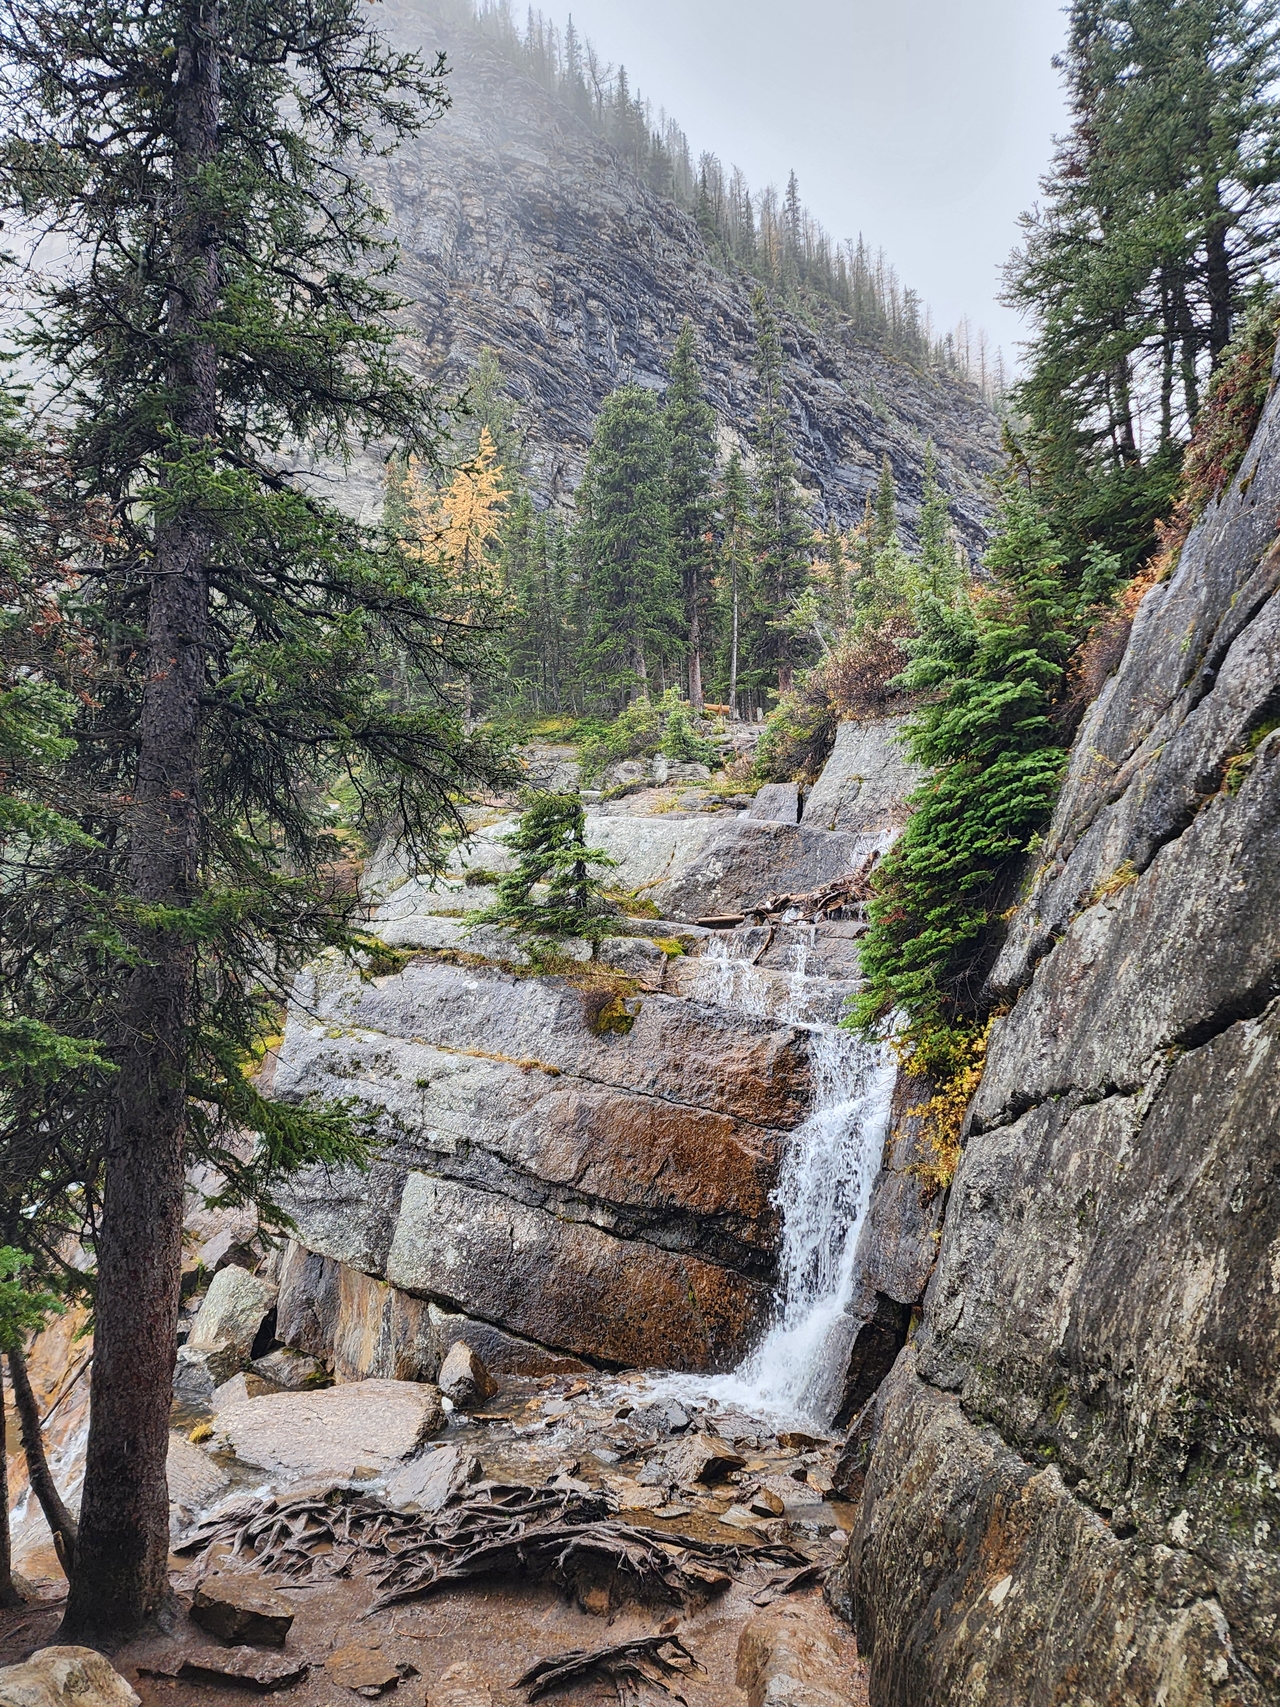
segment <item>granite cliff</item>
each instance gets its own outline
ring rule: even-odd
[[[865,1476],[859,1520],[848,1551],[848,1595],[879,1707],[1047,1707],[1051,1703],[1261,1707],[1280,1693],[1280,1168],[1276,1118],[1280,1095],[1280,549],[1280,395],[1274,393],[1241,473],[1192,534],[1172,575],[1142,602],[1123,661],[1085,718],[1054,820],[992,979],[1010,1010],[994,1031],[919,1328],[854,1432],[854,1482]],[[891,1259],[895,1234],[888,1224],[879,1255]]]

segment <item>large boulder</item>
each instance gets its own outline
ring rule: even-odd
[[[194,1350],[230,1349],[243,1363],[248,1361],[261,1328],[276,1300],[277,1285],[236,1266],[228,1266],[214,1275],[191,1329],[187,1343]]]
[[[402,1289],[450,1299],[469,1312],[494,1316],[522,1335],[550,1346],[628,1366],[664,1361],[686,1369],[725,1369],[740,1361],[767,1320],[772,1304],[771,1287],[691,1256],[612,1237],[587,1221],[574,1221],[454,1182],[410,1172],[387,1266],[388,1279]]]
[[[141,1698],[102,1654],[82,1646],[70,1645],[41,1648],[21,1664],[0,1668],[0,1707],[141,1707]]]
[[[413,1456],[446,1425],[439,1391],[432,1385],[384,1380],[370,1381],[304,1393],[285,1393],[246,1400],[229,1406],[215,1416],[213,1444],[232,1453],[240,1461],[285,1480],[301,1477],[335,1481],[379,1475]]]
[[[819,778],[804,802],[803,823],[809,828],[873,835],[897,829],[905,819],[904,801],[925,773],[907,759],[901,740],[904,719],[876,718],[841,723],[833,749]]]
[[[842,876],[855,874],[881,842],[878,836],[813,829],[805,822],[794,824],[740,818],[717,822],[696,860],[655,885],[648,893],[665,918],[694,921],[743,914],[774,894],[809,894]]]

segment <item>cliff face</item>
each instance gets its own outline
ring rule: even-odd
[[[519,409],[533,487],[542,500],[563,502],[577,486],[595,417],[608,391],[627,381],[661,389],[673,343],[686,316],[698,329],[699,357],[725,445],[747,445],[755,404],[750,282],[715,269],[691,217],[644,186],[574,114],[491,49],[466,25],[441,18],[434,6],[385,5],[386,24],[404,44],[448,51],[453,108],[436,128],[370,169],[404,253],[400,287],[414,302],[407,315],[409,358],[452,388],[462,385],[483,346],[496,349]],[[786,381],[797,457],[818,521],[833,513],[843,524],[859,518],[886,451],[893,462],[908,531],[920,498],[925,441],[934,437],[957,525],[972,548],[982,545],[987,505],[981,482],[999,460],[998,424],[970,385],[924,376],[850,334],[824,336],[785,316]],[[371,464],[354,473],[354,495],[368,507],[378,501],[377,470]]]
[[[1153,1703],[1253,1707],[1280,1697],[1280,1008],[1280,551],[1280,397],[1274,396],[1239,479],[1191,536],[1174,576],[1144,599],[1123,661],[1083,725],[1039,870],[994,975],[1013,1008],[995,1030],[918,1335],[900,1357],[861,1430],[871,1447],[858,1525],[849,1552],[853,1604],[879,1707]]]
[[[858,977],[859,917],[802,922],[803,907],[729,930],[697,924],[700,918],[740,916],[780,893],[802,896],[848,882],[899,821],[912,776],[883,723],[840,745],[799,824],[749,818],[724,809],[680,813],[660,791],[589,812],[589,839],[617,859],[614,880],[653,899],[663,918],[601,943],[598,958],[630,979],[626,1031],[593,1028],[590,994],[562,977],[534,977],[501,962],[519,950],[494,926],[467,933],[460,915],[496,894],[477,879],[509,866],[504,819],[475,834],[442,880],[398,869],[394,855],[375,866],[373,930],[409,957],[399,972],[365,980],[322,962],[299,979],[274,1079],[278,1095],[356,1098],[376,1121],[382,1153],[369,1175],[315,1168],[292,1182],[287,1202],[301,1246],[329,1268],[295,1261],[281,1284],[281,1323],[336,1315],[327,1346],[282,1326],[281,1337],[304,1350],[330,1352],[374,1312],[390,1343],[417,1335],[423,1308],[451,1312],[491,1331],[484,1350],[513,1367],[545,1365],[547,1351],[600,1363],[698,1370],[733,1368],[759,1339],[774,1313],[780,1232],[776,1194],[791,1138],[815,1103],[814,1059]],[[354,1373],[393,1373],[350,1356]],[[342,1284],[355,1302],[342,1312]]]

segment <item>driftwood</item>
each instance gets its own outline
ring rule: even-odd
[[[441,1585],[489,1575],[514,1574],[575,1589],[604,1579],[631,1597],[675,1604],[709,1599],[729,1586],[729,1570],[756,1558],[795,1568],[806,1563],[803,1555],[784,1545],[716,1544],[618,1522],[608,1495],[548,1483],[540,1487],[486,1482],[460,1493],[436,1515],[399,1512],[375,1499],[338,1490],[324,1497],[294,1501],[239,1501],[217,1513],[177,1543],[178,1553],[198,1553],[217,1542],[229,1546],[232,1556],[249,1556],[260,1571],[285,1576],[302,1585],[360,1573],[374,1580],[378,1589],[374,1610],[423,1596]]]
[[[531,1703],[552,1692],[592,1676],[605,1676],[613,1682],[621,1704],[626,1702],[628,1694],[638,1694],[637,1683],[646,1683],[684,1704],[686,1698],[673,1689],[667,1679],[705,1670],[677,1637],[660,1634],[595,1650],[571,1650],[549,1659],[540,1660],[519,1678],[512,1687],[526,1689]]]

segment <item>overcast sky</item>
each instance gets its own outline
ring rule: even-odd
[[[887,251],[905,283],[919,289],[943,329],[967,314],[1011,354],[1022,333],[1018,318],[998,304],[998,270],[1016,240],[1018,214],[1034,201],[1054,135],[1064,127],[1061,89],[1050,62],[1064,39],[1063,0],[571,0],[574,20],[608,60],[624,63],[643,93],[682,123],[696,152],[709,147],[745,171],[754,188],[798,173],[803,199],[836,238],[864,234]],[[563,26],[570,0],[541,0],[545,11]]]

